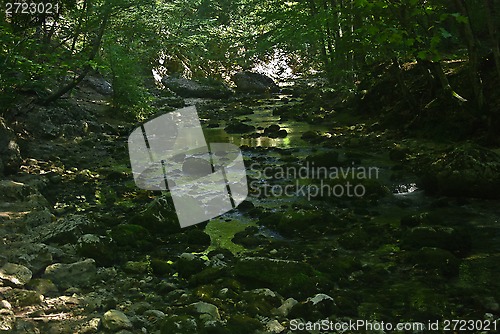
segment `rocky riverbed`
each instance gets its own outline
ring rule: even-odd
[[[36,107],[21,113],[13,124],[22,158],[21,172],[4,177],[0,182],[0,331],[11,333],[292,333],[319,333],[312,330],[294,331],[296,324],[327,319],[336,323],[360,320],[391,323],[412,322],[427,324],[429,320],[466,319],[493,321],[499,317],[500,198],[500,159],[497,151],[468,143],[446,143],[423,139],[406,139],[403,133],[341,108],[341,100],[314,97],[306,90],[290,90],[270,95],[237,95],[222,100],[158,97],[157,103],[165,112],[188,104],[196,104],[208,142],[231,142],[241,147],[247,169],[250,196],[238,208],[211,221],[180,230],[169,194],[140,190],[134,184],[128,159],[127,136],[138,125],[110,113],[107,97],[85,84],[70,98],[51,108]]]

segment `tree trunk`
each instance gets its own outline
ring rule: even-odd
[[[90,62],[92,62],[98,54],[102,40],[103,35],[111,14],[111,10],[107,8],[103,14],[103,18],[96,37],[94,41],[92,49],[89,56],[88,62],[85,66],[80,75],[79,75],[66,85],[62,87],[51,95],[41,101],[41,105],[47,105],[55,101],[76,87],[85,77],[89,73],[92,68]]]
[[[392,61],[392,65],[393,73],[394,74],[396,78],[402,94],[410,109],[411,110],[415,111],[417,104],[414,98],[404,80],[402,73],[403,73],[398,59],[395,56]]]
[[[464,25],[464,33],[468,51],[469,59],[469,73],[471,82],[478,111],[482,111],[484,104],[484,99],[482,87],[482,83],[479,72],[479,64],[480,58],[477,46],[477,41],[472,30],[470,23],[470,17],[468,11],[466,7],[465,0],[455,0],[455,4],[462,15],[468,18],[468,21]]]
[[[493,0],[484,0],[486,5],[486,17],[490,36],[491,40],[493,53],[498,77],[500,80],[500,53],[499,38],[496,24],[499,18],[496,12],[495,3],[494,5]]]

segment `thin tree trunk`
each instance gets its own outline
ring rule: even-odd
[[[74,36],[70,50],[71,50],[71,53],[73,53],[75,49],[77,41],[81,31],[81,29],[83,18],[87,11],[87,5],[88,1],[84,1],[82,10],[82,14],[79,16],[77,26],[75,30]]]
[[[89,56],[88,63],[84,68],[79,76],[75,78],[69,83],[58,90],[51,95],[46,98],[42,100],[41,105],[47,105],[55,101],[70,91],[78,85],[85,77],[89,73],[92,68],[90,62],[94,60],[97,55],[99,51],[102,40],[103,35],[111,14],[111,9],[105,9],[104,15],[96,37],[94,41],[92,49]]]
[[[414,98],[405,82],[402,74],[402,70],[398,59],[397,57],[394,57],[392,61],[393,65],[392,63],[393,72],[398,82],[399,87],[400,85],[401,92],[410,109],[414,111],[417,106],[417,104]]]
[[[454,91],[450,84],[446,75],[444,72],[441,62],[430,62],[431,65],[434,73],[436,75],[440,82],[442,87],[446,94],[456,99],[459,103],[463,103],[468,101],[464,98]]]
[[[467,45],[469,58],[469,62],[470,78],[473,89],[474,95],[478,109],[478,111],[482,111],[484,104],[484,99],[481,80],[479,72],[479,63],[480,59],[478,50],[477,46],[477,42],[471,27],[470,22],[470,17],[464,0],[455,0],[455,4],[462,15],[468,18],[468,21],[464,23],[464,33]]]
[[[485,0],[486,8],[486,17],[490,36],[491,40],[494,58],[495,63],[498,77],[500,80],[500,53],[499,38],[496,23],[499,18],[496,12],[495,5],[492,0]]]

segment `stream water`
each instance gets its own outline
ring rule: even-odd
[[[280,242],[275,245],[291,244],[283,249],[274,249],[278,252],[290,252],[290,247],[305,254],[328,247],[339,250],[341,257],[353,256],[361,262],[362,272],[381,277],[360,278],[360,283],[351,285],[370,296],[360,297],[366,305],[366,316],[378,317],[377,312],[395,315],[410,304],[413,312],[424,318],[430,314],[440,313],[444,315],[459,314],[475,317],[499,311],[500,271],[497,264],[500,259],[500,207],[497,201],[440,197],[431,197],[419,188],[418,177],[390,160],[387,147],[391,140],[382,133],[366,133],[370,145],[343,145],[352,142],[353,129],[360,128],[359,124],[345,124],[337,129],[351,130],[339,133],[328,124],[311,124],[292,120],[280,121],[280,117],[272,114],[275,107],[282,105],[283,95],[251,102],[253,114],[231,117],[231,121],[238,120],[255,127],[257,131],[247,134],[229,134],[223,129],[230,119],[221,122],[219,127],[203,128],[207,142],[228,142],[240,146],[246,163],[250,191],[248,198],[260,211],[252,216],[239,210],[234,210],[210,222],[205,229],[212,237],[213,247],[225,247],[236,253],[255,253],[256,249],[249,249],[232,241],[234,234],[252,225],[259,227],[259,237]],[[364,170],[377,167],[376,177],[358,179],[364,187],[375,189],[361,199],[344,196],[311,196],[312,187],[300,192],[301,185],[315,185],[318,190],[325,185],[313,177],[300,177],[276,175],[276,170],[299,169],[306,165],[309,156],[333,153],[344,163],[342,168],[353,167]],[[410,228],[403,226],[403,221],[410,216],[423,218],[415,224],[419,226],[429,224],[434,228],[458,230],[466,234],[472,245],[461,257],[456,273],[450,274],[440,269],[450,259],[425,260],[427,246],[434,248],[436,242],[451,243],[442,247],[460,253],[462,248],[459,239],[437,240],[433,242],[419,241],[424,248],[404,246],[404,242],[412,244]],[[269,138],[263,134],[264,129],[276,123],[289,134],[284,138]],[[324,224],[332,224],[331,228],[316,228],[316,222],[302,218],[296,225],[293,217],[300,213],[318,219],[324,219]],[[312,144],[301,138],[308,131],[316,131],[327,139],[319,144]],[[287,216],[292,217],[289,223],[298,226],[294,233],[283,233],[283,222]],[[346,180],[356,181],[346,177],[336,181],[326,177],[329,188]],[[402,285],[415,292],[403,297],[398,295]],[[348,279],[356,281],[358,273],[353,270]],[[343,217],[341,224],[334,219],[328,221],[330,216]],[[396,308],[387,298],[396,298],[392,302],[402,304]],[[277,221],[269,224],[269,214]],[[436,251],[435,257],[448,256]],[[436,279],[431,273],[439,272]],[[298,225],[311,223],[311,227]],[[263,189],[271,189],[266,194]]]

